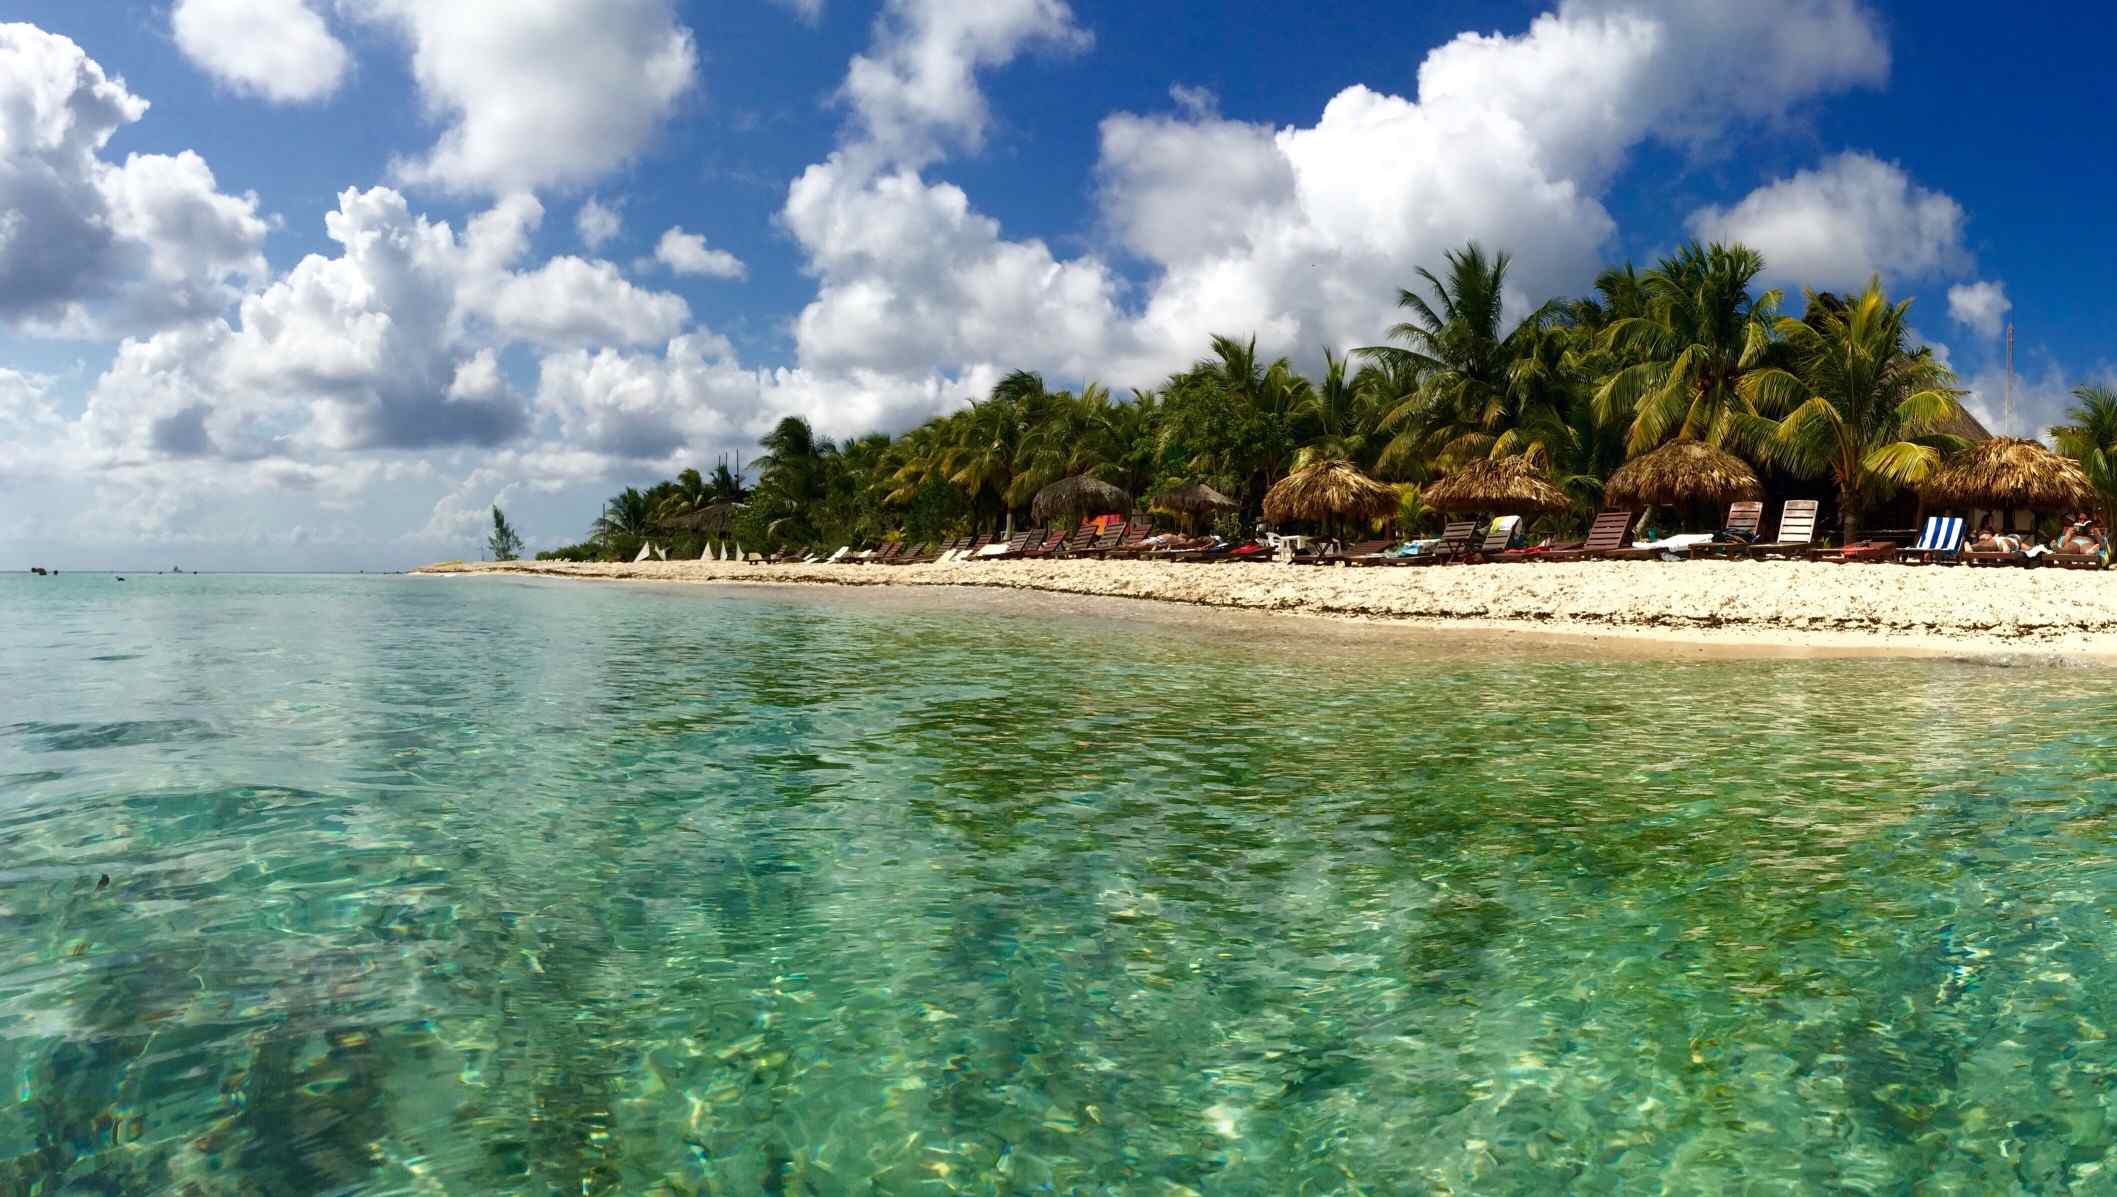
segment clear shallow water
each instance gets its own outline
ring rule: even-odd
[[[476,580],[0,577],[0,1193],[234,1194],[1923,1192],[2093,1191],[2117,1184],[2116,742],[2113,675],[1905,662],[1588,662],[1439,643],[1437,656],[1293,622],[1221,630],[1010,608]]]

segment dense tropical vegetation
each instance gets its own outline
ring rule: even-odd
[[[1141,499],[1193,483],[1209,483],[1240,504],[1222,523],[1229,532],[1255,527],[1268,488],[1291,471],[1322,460],[1345,460],[1403,490],[1402,530],[1426,523],[1417,487],[1479,460],[1518,457],[1574,499],[1574,510],[1545,519],[1556,532],[1583,527],[1615,468],[1676,439],[1699,439],[1748,459],[1775,488],[1830,499],[1848,531],[1891,505],[1912,503],[1909,488],[1981,431],[1960,409],[1953,375],[1928,349],[1912,343],[1906,301],[1891,300],[1876,281],[1856,297],[1808,291],[1801,316],[1783,315],[1784,295],[1756,287],[1765,260],[1742,245],[1687,245],[1643,272],[1629,265],[1604,271],[1590,297],[1550,300],[1510,320],[1509,257],[1470,244],[1397,296],[1404,317],[1380,343],[1342,356],[1325,349],[1320,376],[1307,377],[1286,357],[1261,357],[1255,340],[1217,335],[1191,368],[1122,399],[1098,384],[1056,390],[1038,373],[1016,371],[964,407],[893,437],[877,433],[838,443],[790,416],[765,435],[753,472],[722,465],[610,498],[585,543],[546,556],[629,557],[650,539],[686,557],[723,538],[750,549],[933,540],[1024,525],[1036,493],[1060,479],[1090,476]],[[2063,452],[2082,460],[2117,510],[2117,395],[2083,390],[2071,425],[2052,430]]]

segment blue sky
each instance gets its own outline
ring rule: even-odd
[[[498,0],[432,8],[403,0],[17,0],[4,10],[0,107],[22,113],[0,154],[0,383],[0,560],[76,566],[383,567],[474,551],[483,510],[501,500],[539,545],[577,539],[604,493],[751,446],[757,431],[793,411],[838,434],[916,423],[1020,364],[1060,380],[1146,386],[1200,353],[1207,332],[1247,332],[1303,361],[1380,335],[1394,286],[1469,236],[1517,252],[1520,304],[1585,289],[1596,264],[1651,257],[1696,232],[1756,242],[1792,282],[1843,288],[1879,270],[1996,420],[1998,328],[2016,323],[2022,432],[2056,414],[2070,385],[2109,376],[2102,209],[2117,180],[2097,118],[2106,16],[2083,4],[2010,25],[1968,5],[1799,0],[1773,11],[1719,0],[1569,0],[1562,4],[1114,5],[1038,0],[758,0],[711,6],[662,0],[547,0],[541,22]],[[615,235],[589,238],[576,218],[588,202],[617,214]],[[65,129],[107,132],[101,145],[66,142]]]

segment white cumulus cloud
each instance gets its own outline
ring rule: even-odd
[[[622,228],[622,219],[615,207],[606,204],[598,197],[591,197],[582,204],[576,215],[576,228],[582,242],[591,250],[597,250],[617,236]]]
[[[737,256],[725,250],[709,249],[703,236],[675,227],[664,232],[657,245],[655,257],[661,264],[677,274],[739,280],[747,275],[747,267]]]
[[[1842,290],[1861,287],[1875,274],[1894,284],[1961,272],[1971,261],[1963,242],[1965,213],[1950,196],[1917,185],[1900,166],[1863,153],[1848,152],[1755,190],[1731,207],[1705,207],[1687,219],[1688,230],[1703,241],[1738,241],[1762,252],[1767,262],[1767,278],[1783,284]]]
[[[1956,322],[1988,339],[1997,338],[2003,330],[2005,319],[2012,306],[2001,281],[1982,280],[1951,287],[1948,293],[1949,314]]]
[[[178,0],[171,11],[171,27],[179,50],[196,66],[237,91],[278,103],[309,103],[327,98],[339,89],[352,63],[346,47],[333,35],[316,6],[306,0]]]
[[[342,7],[396,31],[410,47],[412,71],[428,113],[446,126],[436,144],[424,155],[396,163],[404,181],[472,193],[498,193],[591,182],[639,153],[697,79],[697,51],[691,31],[677,21],[671,0],[447,0],[340,0]]]
[[[261,247],[269,228],[255,195],[232,196],[220,192],[212,170],[196,153],[134,154],[115,164],[101,155],[116,130],[143,117],[149,105],[107,74],[71,40],[25,24],[0,24],[0,323],[76,336],[150,327],[220,310],[266,269]]]

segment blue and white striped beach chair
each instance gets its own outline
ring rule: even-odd
[[[1961,552],[1966,523],[1962,517],[1935,516],[1928,519],[1918,543],[1904,551],[1903,560],[1914,563],[1952,562]]]

